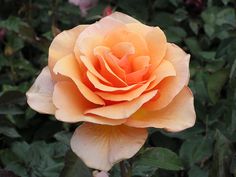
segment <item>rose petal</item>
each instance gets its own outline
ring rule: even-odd
[[[111,17],[115,19],[120,21],[125,24],[134,23],[140,23],[140,22],[132,17],[127,15],[120,12],[116,12],[112,13],[109,17]]]
[[[137,98],[131,101],[124,102],[112,105],[100,107],[99,108],[89,109],[85,111],[85,114],[89,114],[87,113],[94,114],[100,116],[109,118],[114,119],[122,119],[127,118],[137,111],[142,105],[154,97],[157,93],[157,91],[155,90],[144,94]]]
[[[122,119],[117,120],[109,119],[99,116],[90,116],[84,115],[84,111],[89,108],[93,108],[95,106],[89,102],[83,98],[83,97],[75,85],[71,82],[65,81],[61,81],[56,84],[54,89],[53,96],[53,102],[55,105],[57,109],[55,115],[56,118],[61,121],[68,122],[78,122],[82,121],[91,122],[99,124],[117,125],[121,124],[126,120],[120,120]]]
[[[125,124],[129,126],[142,128],[147,127],[164,128],[168,130],[169,131],[174,131],[172,132],[180,131],[193,126],[195,122],[196,117],[194,109],[193,98],[192,92],[191,91],[188,87],[184,87],[181,92],[177,95],[169,105],[163,109],[155,111],[148,111],[144,109],[142,109],[138,111],[129,118]]]
[[[136,33],[130,32],[128,28],[124,27],[122,28],[117,28],[117,29],[112,31],[106,35],[103,42],[104,42],[104,45],[109,46],[114,46],[119,43],[131,43],[135,50],[135,55],[138,56],[143,55],[147,55],[148,53],[148,47],[144,37],[141,35]]]
[[[106,91],[110,92],[115,91],[127,91],[138,86],[138,84],[130,85],[131,86],[119,87],[114,87],[105,85],[99,81],[100,80],[93,75],[93,74],[88,71],[87,74],[87,76],[89,80],[93,85],[96,88],[102,91]]]
[[[147,89],[147,90],[151,90],[152,89],[161,81],[167,77],[174,76],[176,76],[176,72],[174,67],[171,62],[170,62],[167,60],[163,60],[162,62],[155,71],[154,74],[156,77],[156,79],[151,83]]]
[[[150,58],[149,56],[139,56],[135,58],[132,60],[132,67],[134,71],[137,71],[149,66]]]
[[[76,42],[74,50],[76,57],[79,58],[81,53],[83,54],[90,59],[94,58],[93,57],[93,50],[95,47],[103,44],[103,40],[104,36],[115,29],[119,28],[123,28],[125,25],[118,20],[115,19],[108,16],[101,19],[101,20],[93,24],[88,26],[79,36]]]
[[[80,61],[82,61],[82,62],[86,67],[88,70],[89,71],[98,78],[104,82],[110,84],[108,85],[112,85],[113,84],[106,79],[96,70],[94,66],[89,59],[84,56],[80,56]]]
[[[177,46],[173,44],[168,44],[168,48],[165,56],[164,59],[169,61],[170,62],[171,62],[175,69],[176,73],[176,77],[170,77],[165,79],[159,84],[158,84],[157,88],[160,92],[160,96],[157,100],[153,101],[151,101],[145,105],[145,107],[151,110],[158,110],[163,108],[169,104],[173,99],[183,88],[188,83],[189,79],[189,63],[190,55],[186,54],[182,49]]]
[[[88,123],[86,123],[77,128],[71,140],[71,147],[74,152],[83,160],[88,167],[106,171],[110,170],[113,165],[124,159],[127,159],[131,157],[136,154],[138,150],[142,147],[147,137],[147,133],[146,129],[140,129],[126,126],[122,125],[118,126],[104,126]]]
[[[56,62],[65,56],[73,52],[74,47],[76,40],[81,32],[86,28],[87,28],[87,25],[80,25],[70,30],[64,31],[56,36],[52,42],[49,48],[49,52],[48,63],[51,73]],[[54,78],[54,73],[53,76]]]
[[[30,89],[28,90],[26,94],[27,98],[27,102],[30,107],[36,111],[42,113],[50,114],[54,114],[55,112],[55,107],[52,102],[52,96],[54,85],[53,81],[52,81],[50,72],[48,67],[45,67],[41,72]]]
[[[63,75],[68,77],[74,81],[77,86],[79,90],[86,99],[93,103],[101,105],[105,105],[105,102],[98,96],[89,88],[81,81],[80,71],[80,67],[77,62],[73,54],[70,54],[63,58],[59,61],[55,65],[53,70],[55,74],[59,73]]]
[[[149,55],[151,59],[151,61],[150,62],[152,67],[151,70],[155,70],[156,68],[160,63],[164,57],[167,49],[167,42],[166,37],[164,33],[159,27],[155,27],[149,32],[147,34],[145,38],[149,49]]]
[[[94,92],[101,97],[106,100],[115,101],[130,101],[138,97],[146,90],[149,85],[155,78],[155,76],[150,79],[150,80],[139,87],[126,93],[120,93],[122,94],[117,93],[113,93],[99,92]]]

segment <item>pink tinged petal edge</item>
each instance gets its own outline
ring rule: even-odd
[[[55,112],[55,107],[52,101],[52,97],[54,86],[54,84],[51,78],[51,75],[48,67],[45,67],[41,72],[30,89],[28,90],[26,94],[27,98],[27,102],[30,107],[36,111],[40,113],[50,114],[54,114]]]
[[[77,128],[72,137],[71,142],[71,147],[74,152],[83,160],[88,167],[106,171],[110,170],[113,165],[125,159],[132,158],[130,157],[134,156],[143,145],[147,137],[147,133],[146,129],[141,129],[130,127],[124,125],[116,126],[103,126],[95,124],[88,123],[84,123],[79,127]]]

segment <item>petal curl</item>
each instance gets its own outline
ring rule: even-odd
[[[73,54],[70,54],[63,58],[59,61],[55,65],[53,70],[55,74],[59,73],[63,75],[72,79],[77,86],[79,90],[86,99],[93,103],[101,105],[105,105],[104,101],[98,96],[88,87],[81,81],[80,71],[80,67],[78,63]]]
[[[53,40],[49,48],[49,49],[48,65],[50,70],[52,73],[53,68],[57,61],[64,57],[65,56],[73,52],[75,43],[77,39],[80,34],[88,25],[80,25],[72,29],[64,31],[57,35]],[[53,73],[53,78],[58,78],[54,76],[54,74]]]
[[[129,126],[142,128],[147,127],[163,128],[168,130],[169,131],[175,132],[180,131],[193,126],[195,122],[196,117],[194,109],[193,96],[191,91],[188,87],[184,87],[182,90],[174,99],[168,106],[161,110],[154,111],[150,111],[143,109],[142,109],[138,111],[129,118],[125,124]]]
[[[30,107],[36,111],[41,113],[50,114],[54,114],[55,112],[55,107],[53,103],[52,102],[52,97],[54,86],[54,82],[52,81],[50,72],[48,67],[45,67],[41,72],[30,89],[28,90],[26,94],[27,98],[27,102]]]
[[[85,113],[95,114],[96,115],[113,119],[123,119],[127,118],[137,111],[142,105],[154,97],[157,93],[157,91],[155,90],[144,94],[137,98],[131,101],[124,102],[112,105],[102,107],[91,109],[86,110]]]
[[[189,73],[189,63],[190,55],[185,53],[181,48],[174,44],[168,44],[166,55],[164,59],[170,62],[171,62],[174,67],[176,72],[176,76],[174,77],[169,77],[165,79],[158,84],[156,88],[160,91],[160,96],[157,100],[153,101],[151,101],[145,105],[145,107],[151,110],[159,110],[167,106],[173,99],[183,88],[185,86],[188,84],[190,74]]]
[[[65,81],[60,81],[62,82],[58,82],[55,86],[55,89],[53,93],[53,102],[55,105],[57,109],[55,115],[56,118],[61,121],[68,122],[80,122],[82,121],[108,125],[117,125],[121,124],[125,122],[126,121],[121,119],[117,120],[109,119],[99,116],[93,115],[95,116],[88,116],[83,114],[85,110],[90,108],[94,108],[94,104],[91,103],[84,99],[80,92],[78,90],[76,86],[76,85],[71,82]]]
[[[83,160],[88,167],[106,171],[110,170],[112,166],[116,163],[120,162],[122,160],[130,158],[135,155],[138,151],[143,145],[147,137],[147,133],[146,129],[141,129],[130,127],[124,125],[116,126],[104,126],[88,123],[86,123],[77,128],[71,140],[71,147],[74,152]]]

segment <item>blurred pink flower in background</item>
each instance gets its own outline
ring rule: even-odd
[[[96,6],[98,1],[99,0],[69,0],[69,4],[70,3],[74,5],[79,6],[79,7],[81,11],[81,16],[85,16],[87,15],[87,11],[92,8]]]
[[[99,172],[97,171],[93,171],[93,177],[109,177],[109,174],[107,172],[103,171]]]
[[[102,16],[103,14],[103,17],[110,15],[113,13],[113,10],[111,6],[107,6],[103,11]]]

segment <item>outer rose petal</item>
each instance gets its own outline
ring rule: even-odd
[[[49,67],[45,67],[39,75],[32,86],[27,92],[26,94],[27,98],[27,102],[31,108],[37,111],[37,112],[49,114],[54,114],[55,112],[55,107],[52,102],[52,96],[54,85],[53,81],[52,81],[50,72],[48,68]]]
[[[113,119],[122,119],[127,118],[137,111],[142,105],[151,99],[157,94],[157,90],[155,90],[144,94],[137,98],[131,101],[124,102],[115,104],[113,105],[105,106],[97,108],[91,109],[86,110],[85,113],[95,114],[96,115],[105,117]]]
[[[64,31],[56,36],[52,42],[49,48],[49,54],[48,63],[51,73],[56,62],[65,56],[73,52],[74,48],[75,42],[79,35],[88,25],[80,25],[70,30]]]
[[[118,12],[115,12],[113,13],[109,16],[115,19],[120,21],[125,24],[134,23],[140,23],[140,22],[132,17],[122,13]]]
[[[89,108],[92,108],[94,105],[83,98],[83,97],[78,90],[76,86],[72,82],[64,81],[59,81],[55,86],[55,88],[53,94],[53,101],[57,109],[55,113],[55,117],[59,120],[66,122],[78,122],[82,121],[91,122],[99,124],[112,125],[117,125],[121,124],[125,122],[126,121],[121,119],[117,120],[109,119],[99,116],[88,116],[84,115],[84,111]]]
[[[129,126],[142,128],[147,127],[164,128],[168,130],[169,131],[174,131],[172,132],[180,131],[193,126],[195,122],[196,117],[194,109],[193,98],[192,92],[191,91],[188,87],[184,87],[183,89],[174,99],[168,106],[161,110],[155,111],[148,111],[143,109],[139,111],[138,111],[129,118],[125,124]]]
[[[177,46],[178,45],[168,43],[167,51],[165,56],[164,59],[169,61],[170,62],[171,62],[175,69],[176,73],[176,77],[170,77],[165,79],[156,87],[160,92],[160,96],[157,100],[153,101],[151,101],[145,105],[145,107],[151,110],[159,110],[167,106],[173,99],[183,88],[183,87],[187,85],[189,80],[189,63],[190,55],[185,53],[182,49]]]
[[[124,125],[116,126],[104,126],[88,123],[86,123],[77,128],[71,140],[71,147],[74,152],[84,161],[87,166],[93,168],[101,170],[108,171],[116,163],[120,161],[131,157],[141,148],[145,141],[147,137],[147,133],[146,129],[141,129],[130,127]]]

